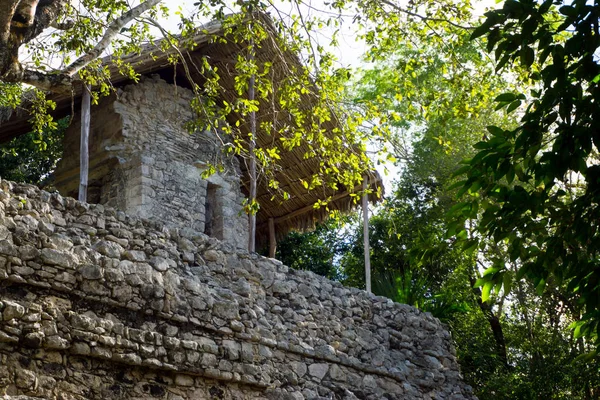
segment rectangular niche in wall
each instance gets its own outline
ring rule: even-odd
[[[218,185],[208,182],[205,206],[205,234],[218,239],[223,240],[223,209],[222,188]]]

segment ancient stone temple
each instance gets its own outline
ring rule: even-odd
[[[208,61],[220,71],[223,90],[218,100],[233,102],[235,98],[235,60],[243,48],[238,43],[214,39],[222,30],[221,24],[217,22],[206,25],[194,39],[194,51],[186,52],[186,63],[195,67],[187,69],[181,64],[174,65],[168,61],[174,51],[160,52],[157,46],[150,45],[140,54],[124,57],[140,75],[140,81],[134,81],[120,74],[119,67],[106,60],[115,92],[91,107],[89,147],[89,184],[87,201],[114,207],[136,216],[153,219],[174,227],[205,233],[244,249],[248,242],[248,223],[242,209],[242,203],[249,192],[250,180],[247,165],[234,157],[226,157],[222,150],[229,139],[208,125],[203,131],[189,131],[188,124],[199,116],[193,114],[190,104],[193,94],[190,88],[195,85],[202,87],[207,78],[196,67]],[[351,195],[361,188],[323,187],[309,192],[301,183],[309,180],[319,169],[320,159],[305,156],[306,148],[301,146],[290,151],[284,150],[273,133],[258,130],[255,141],[259,148],[272,147],[275,142],[281,150],[281,164],[274,177],[292,197],[285,201],[280,194],[270,188],[267,179],[258,181],[257,198],[260,208],[258,212],[256,242],[264,244],[294,229],[310,227],[327,216],[330,210],[348,211],[356,206]],[[80,106],[83,90],[82,85],[75,85],[74,94],[53,94],[49,96],[56,104],[55,117],[71,115],[72,121],[65,138],[63,157],[54,176],[53,185],[62,195],[77,197],[79,176]],[[270,75],[275,91],[290,72],[290,65],[299,65],[298,58],[277,48],[276,40],[266,40],[256,51],[257,62],[272,64]],[[29,115],[15,112],[0,120],[0,142],[29,131]],[[257,124],[286,120],[282,112],[267,102],[257,118]],[[381,178],[374,172],[370,178],[371,200],[375,200],[382,187]],[[201,174],[209,165],[220,165],[224,169],[204,179]],[[328,199],[328,209],[314,207],[315,202]],[[247,135],[249,128],[244,123],[240,130]],[[328,129],[332,131],[337,125],[331,121]],[[310,98],[302,98],[302,102],[310,103]]]
[[[182,72],[165,61],[168,55],[132,58],[142,77],[137,83],[115,75],[116,92],[92,107],[91,117],[88,203],[73,200],[78,189],[79,117],[75,116],[65,138],[65,154],[54,176],[54,193],[0,179],[0,399],[86,400],[141,399],[185,400],[208,399],[282,399],[286,400],[421,399],[470,400],[475,398],[461,379],[449,331],[436,319],[411,307],[344,286],[308,272],[291,270],[280,262],[245,251],[248,238],[247,219],[241,209],[248,182],[244,163],[222,154],[218,132],[206,130],[189,131],[185,124],[193,118],[189,104],[193,94],[179,78]],[[312,207],[319,198],[330,198],[330,208],[348,210],[352,188],[307,193],[299,182],[310,175],[319,162],[291,152],[278,178],[294,197],[288,203],[277,200],[264,185],[259,188],[258,235],[264,235],[267,226],[283,232],[323,217],[324,211]],[[230,61],[237,48],[226,43],[210,43],[203,34],[190,58],[208,55],[219,64]],[[27,117],[17,114],[0,123],[0,141],[28,131]],[[74,97],[55,97],[58,115],[70,112],[72,101],[79,102],[81,87]],[[224,169],[206,178],[201,174],[215,159]],[[256,58],[272,57],[267,45],[262,47]],[[273,138],[259,135],[257,141],[260,146]]]
[[[164,81],[157,75],[141,79],[139,83],[126,85],[93,107],[90,132],[90,166],[88,202],[104,204],[126,212],[130,215],[162,221],[168,225],[203,233],[234,244],[240,248],[247,248],[248,236],[248,219],[242,208],[241,173],[238,160],[223,154],[221,142],[211,130],[190,133],[184,125],[195,118],[190,107],[193,96],[190,90]],[[54,185],[61,193],[76,197],[79,184],[79,159],[75,157],[64,157],[59,164],[54,179]],[[65,154],[79,154],[80,124],[77,118],[65,134]],[[208,164],[221,165],[225,168],[203,179],[202,173]]]

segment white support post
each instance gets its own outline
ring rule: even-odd
[[[368,200],[368,194],[366,193],[368,186],[368,177],[366,174],[363,179],[362,189],[363,189],[362,201],[363,219],[363,235],[364,239],[363,243],[364,247],[365,275],[366,289],[368,293],[372,293],[371,286],[371,274],[370,255],[369,232]]]
[[[81,125],[80,148],[80,181],[78,199],[81,202],[87,202],[88,175],[89,165],[89,137],[91,113],[90,109],[91,97],[90,93],[91,89],[90,85],[84,84],[83,90],[81,110]]]

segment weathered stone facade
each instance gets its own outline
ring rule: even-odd
[[[343,286],[308,272],[291,270],[279,262],[242,251],[203,234],[172,228],[99,205],[84,204],[29,186],[0,181],[0,205],[0,395],[56,399],[175,399],[475,399],[460,377],[449,333],[436,319],[413,308]]]
[[[234,157],[226,157],[222,151],[223,143],[212,131],[207,131],[190,134],[184,125],[194,118],[190,105],[193,95],[190,90],[169,84],[158,78],[143,78],[139,83],[128,85],[101,101],[99,105],[92,108],[90,142],[90,165],[88,202],[103,204],[126,212],[132,215],[164,222],[170,225],[204,233],[246,249],[248,241],[248,220],[242,209],[244,197],[240,189],[240,174],[238,162]],[[79,183],[79,158],[80,124],[77,116],[65,134],[64,155],[55,174],[55,185],[61,193],[76,196]],[[205,179],[200,176],[208,164],[221,165],[224,169]]]

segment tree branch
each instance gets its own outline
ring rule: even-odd
[[[504,337],[502,325],[497,315],[494,314],[491,306],[487,303],[482,301],[482,294],[480,289],[474,287],[476,280],[472,274],[470,274],[469,278],[473,293],[475,294],[477,304],[490,325],[493,335],[496,347],[496,352],[500,360],[505,368],[509,368],[506,346],[506,342]]]
[[[471,30],[475,29],[475,27],[469,26],[463,26],[453,22],[447,19],[429,17],[418,14],[402,8],[399,6],[388,0],[378,0],[382,3],[387,5],[391,7],[397,11],[420,19],[424,21],[439,22],[444,22],[450,25],[460,29]]]
[[[67,2],[67,0],[49,0],[37,5],[35,12],[35,17],[33,23],[25,33],[21,43],[26,43],[37,37],[39,35],[54,22],[55,22],[59,14]]]
[[[33,70],[29,70],[25,69],[13,74],[10,78],[14,79],[14,82],[19,82],[31,85],[39,89],[50,91],[57,93],[71,93],[72,83],[72,79],[70,76],[63,74],[48,74]]]
[[[11,22],[19,1],[17,0],[0,0],[0,44],[6,44],[8,41],[10,36]]]
[[[163,0],[147,0],[125,13],[120,17],[116,19],[110,24],[101,40],[97,44],[94,48],[74,62],[63,71],[64,74],[72,76],[91,62],[99,57],[102,53],[110,44],[113,39],[119,34],[121,29],[128,23],[162,1]]]
[[[56,91],[63,91],[66,81],[58,75],[49,75],[39,72],[24,70],[18,58],[20,47],[37,36],[53,22],[64,6],[67,0],[44,0],[42,4],[39,0],[0,0],[0,77],[3,81],[28,83],[43,89],[51,88]]]
[[[73,28],[75,25],[75,21],[71,20],[66,21],[61,23],[57,22],[52,22],[50,25],[51,27],[56,29],[59,30],[67,30]]]
[[[20,0],[12,19],[12,28],[22,28],[29,29],[33,24],[36,16],[36,12],[39,0]]]

